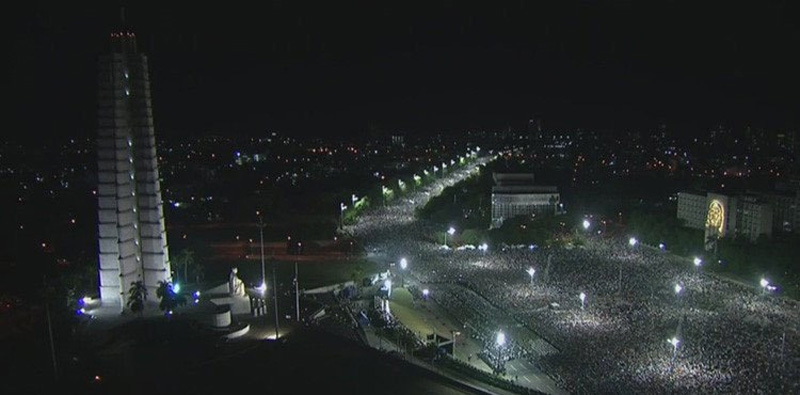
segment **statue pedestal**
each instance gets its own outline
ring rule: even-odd
[[[251,310],[250,301],[249,297],[245,296],[240,296],[230,295],[228,291],[228,284],[226,283],[208,290],[204,292],[212,303],[218,306],[226,305],[230,307],[230,311],[231,315],[250,314]]]

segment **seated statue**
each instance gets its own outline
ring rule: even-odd
[[[241,297],[245,296],[245,288],[244,284],[242,280],[238,278],[237,273],[238,273],[238,269],[234,267],[231,271],[229,278],[229,294],[232,296],[241,296]]]

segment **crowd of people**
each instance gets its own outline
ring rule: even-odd
[[[628,243],[628,239],[594,235],[581,247],[527,248],[492,246],[487,251],[446,249],[424,238],[435,230],[433,224],[414,218],[414,210],[443,189],[473,174],[472,166],[457,170],[419,190],[362,216],[346,230],[363,242],[372,257],[389,261],[407,257],[411,279],[420,284],[437,284],[436,300],[487,344],[488,350],[499,328],[508,331],[507,358],[527,358],[539,366],[564,389],[571,392],[658,392],[671,391],[760,393],[800,393],[800,310],[797,303],[763,291],[755,278],[750,285],[718,277],[687,260],[658,249]]]

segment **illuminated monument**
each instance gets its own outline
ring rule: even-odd
[[[717,245],[717,241],[725,235],[725,222],[726,208],[724,203],[716,197],[709,197],[709,201],[705,223],[705,250],[716,250]]]
[[[98,82],[98,135],[97,139],[98,157],[98,231],[100,295],[103,307],[121,311],[126,308],[128,292],[133,282],[142,281],[147,288],[149,301],[157,301],[155,293],[159,281],[171,279],[171,274],[164,221],[155,142],[147,57],[137,51],[135,34],[127,31],[111,33],[111,52],[100,56]]]

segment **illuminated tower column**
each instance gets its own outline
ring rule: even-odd
[[[171,278],[158,171],[151,103],[147,57],[137,52],[135,34],[127,32],[111,34],[111,52],[99,58],[98,96],[98,232],[100,291],[103,306],[117,306],[121,312],[125,307],[131,283],[142,280],[147,288],[149,301],[156,301],[157,282]]]

